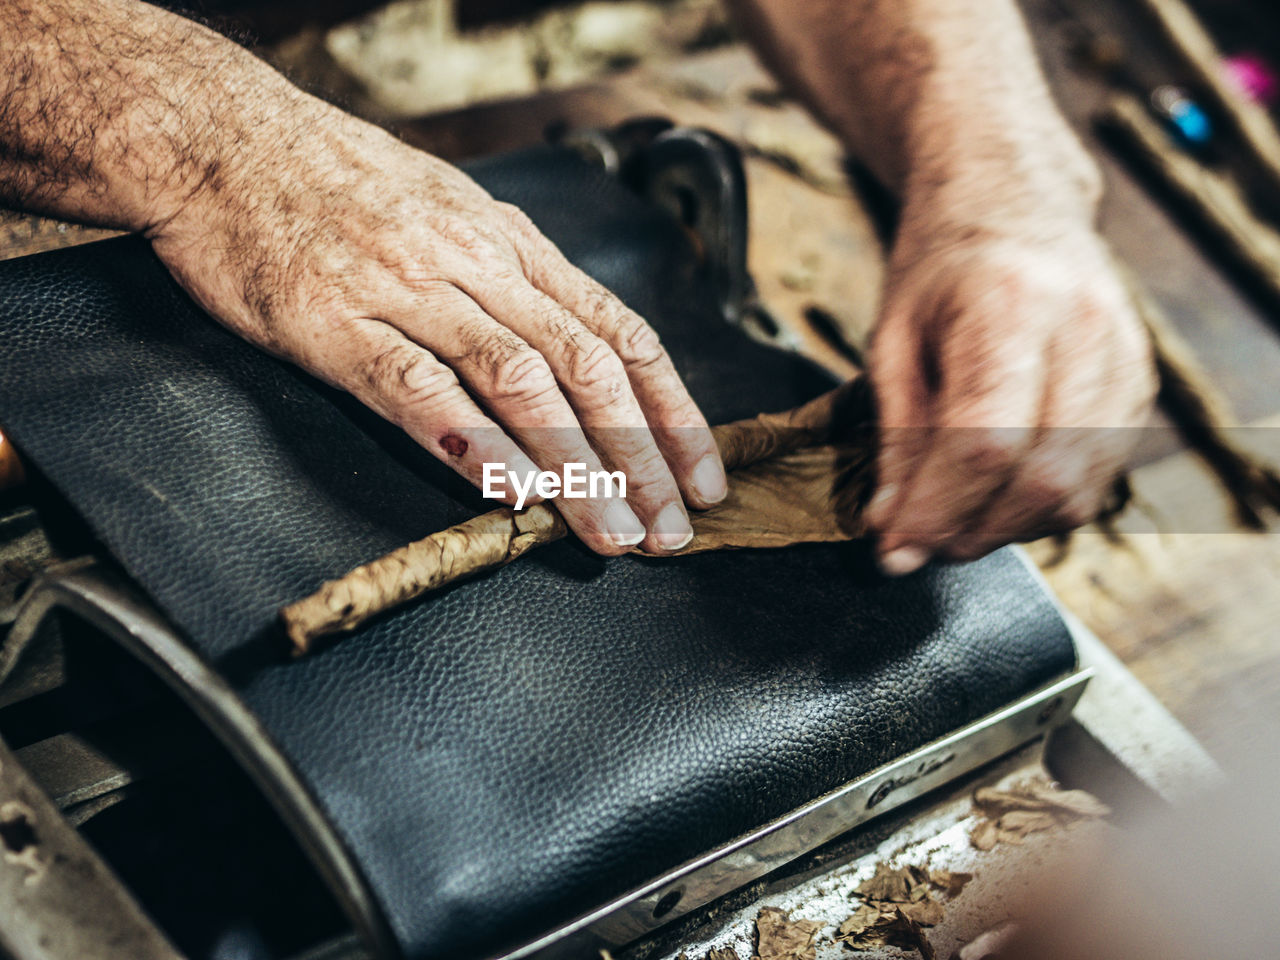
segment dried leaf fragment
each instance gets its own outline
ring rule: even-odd
[[[837,933],[836,940],[855,940],[861,937],[870,929],[876,925],[881,916],[881,912],[875,905],[864,903],[839,926]]]
[[[971,844],[978,850],[991,850],[1000,842],[1020,845],[1030,834],[1054,829],[1079,820],[1104,818],[1110,814],[1110,808],[1087,792],[1080,790],[1061,790],[1044,781],[1030,781],[1004,790],[983,787],[974,793],[974,806],[983,818],[971,832]]]
[[[912,892],[920,883],[911,867],[894,868],[885,863],[880,863],[874,875],[856,888],[857,895],[866,901],[908,902],[913,899]]]
[[[923,932],[924,924],[913,918],[909,912],[914,908],[936,907],[941,912],[941,905],[934,903],[900,904],[884,903],[885,910],[871,904],[864,904],[840,926],[836,938],[853,950],[868,950],[888,946],[894,946],[918,950],[926,960],[934,960],[934,952]]]
[[[756,920],[757,936],[757,955],[760,960],[816,960],[815,938],[822,925],[809,919],[792,921],[784,911],[774,907],[763,907]]]
[[[960,895],[964,888],[973,878],[973,874],[965,872],[960,872],[941,870],[935,870],[929,872],[929,882],[935,887],[943,891],[950,898],[954,898]]]
[[[865,950],[888,946],[898,946],[918,950],[925,958],[933,958],[934,953],[923,932],[923,928],[940,924],[945,916],[944,906],[932,897],[933,891],[943,892],[949,897],[956,896],[972,878],[971,874],[929,870],[915,865],[896,867],[880,862],[874,875],[858,886],[854,892],[865,901],[838,928],[836,938],[852,950]]]

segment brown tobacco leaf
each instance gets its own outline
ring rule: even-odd
[[[897,910],[901,913],[922,926],[934,926],[942,922],[945,916],[945,912],[942,904],[936,901],[926,899],[918,902],[897,905]]]
[[[932,894],[935,890],[952,897],[958,895],[972,878],[970,874],[946,871],[932,871],[913,865],[894,867],[882,862],[872,877],[862,883],[854,892],[865,901],[839,927],[836,938],[855,950],[864,950],[887,946],[897,946],[918,950],[923,956],[932,960],[934,953],[921,929],[942,923],[945,916],[943,904],[933,899]]]
[[[741,960],[735,950],[731,948],[713,948],[706,953],[704,960]]]
[[[1045,781],[1031,781],[1003,790],[982,787],[974,795],[974,807],[983,817],[971,833],[971,844],[981,851],[991,850],[999,843],[1021,844],[1029,834],[1051,830],[1079,820],[1104,818],[1110,814],[1110,808],[1087,792],[1080,790],[1060,790]]]
[[[853,941],[862,937],[879,922],[881,915],[881,909],[869,903],[864,903],[839,926],[837,933],[836,940]]]
[[[857,887],[855,893],[864,900],[873,901],[908,902],[915,898],[912,893],[922,885],[913,867],[894,868],[885,863],[877,865],[876,873]]]
[[[855,892],[862,900],[901,903],[911,903],[929,899],[931,888],[944,892],[950,897],[957,896],[972,878],[971,874],[946,871],[932,871],[913,865],[896,868],[882,862],[877,868],[876,874],[856,888]]]
[[[934,960],[935,954],[923,932],[923,924],[911,915],[913,908],[934,907],[939,911],[937,921],[941,921],[941,905],[935,903],[897,904],[886,902],[880,905],[864,904],[840,926],[836,939],[844,942],[848,948],[861,951],[888,946],[894,946],[918,950],[926,960]]]
[[[929,872],[929,880],[931,884],[946,893],[949,898],[954,898],[960,895],[966,885],[974,878],[971,873],[939,870]]]
[[[822,924],[809,920],[790,920],[784,911],[773,907],[763,907],[756,920],[757,936],[757,957],[761,960],[816,960],[816,947],[814,940]]]

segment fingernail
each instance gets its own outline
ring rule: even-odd
[[[693,532],[687,517],[678,503],[672,503],[661,511],[653,527],[653,533],[659,547],[665,550],[677,550],[683,548],[692,540]]]
[[[691,484],[698,497],[705,503],[709,505],[721,502],[727,496],[727,478],[719,458],[709,453],[702,458],[696,466],[691,476]]]
[[[928,562],[929,554],[920,548],[912,546],[904,546],[896,549],[882,556],[879,561],[880,568],[886,575],[894,577],[906,576],[918,570]]]
[[[619,546],[630,547],[639,544],[644,538],[646,534],[644,526],[628,505],[620,499],[614,499],[607,507],[604,514],[605,531],[613,542]]]

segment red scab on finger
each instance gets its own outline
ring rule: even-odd
[[[455,457],[461,457],[467,452],[469,445],[467,441],[461,437],[453,434],[448,434],[443,437],[440,442],[441,446],[448,455]]]

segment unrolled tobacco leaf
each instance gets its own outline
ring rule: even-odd
[[[756,920],[757,938],[757,957],[761,960],[816,960],[815,938],[822,925],[817,922],[809,920],[791,920],[784,911],[773,907],[763,907]]]
[[[945,916],[945,912],[942,904],[928,899],[923,899],[918,901],[904,904],[898,904],[897,909],[902,913],[922,926],[934,926],[942,922]]]
[[[864,903],[840,925],[837,931],[836,940],[856,940],[864,935],[867,931],[875,926],[881,917],[881,910],[873,904]]]

